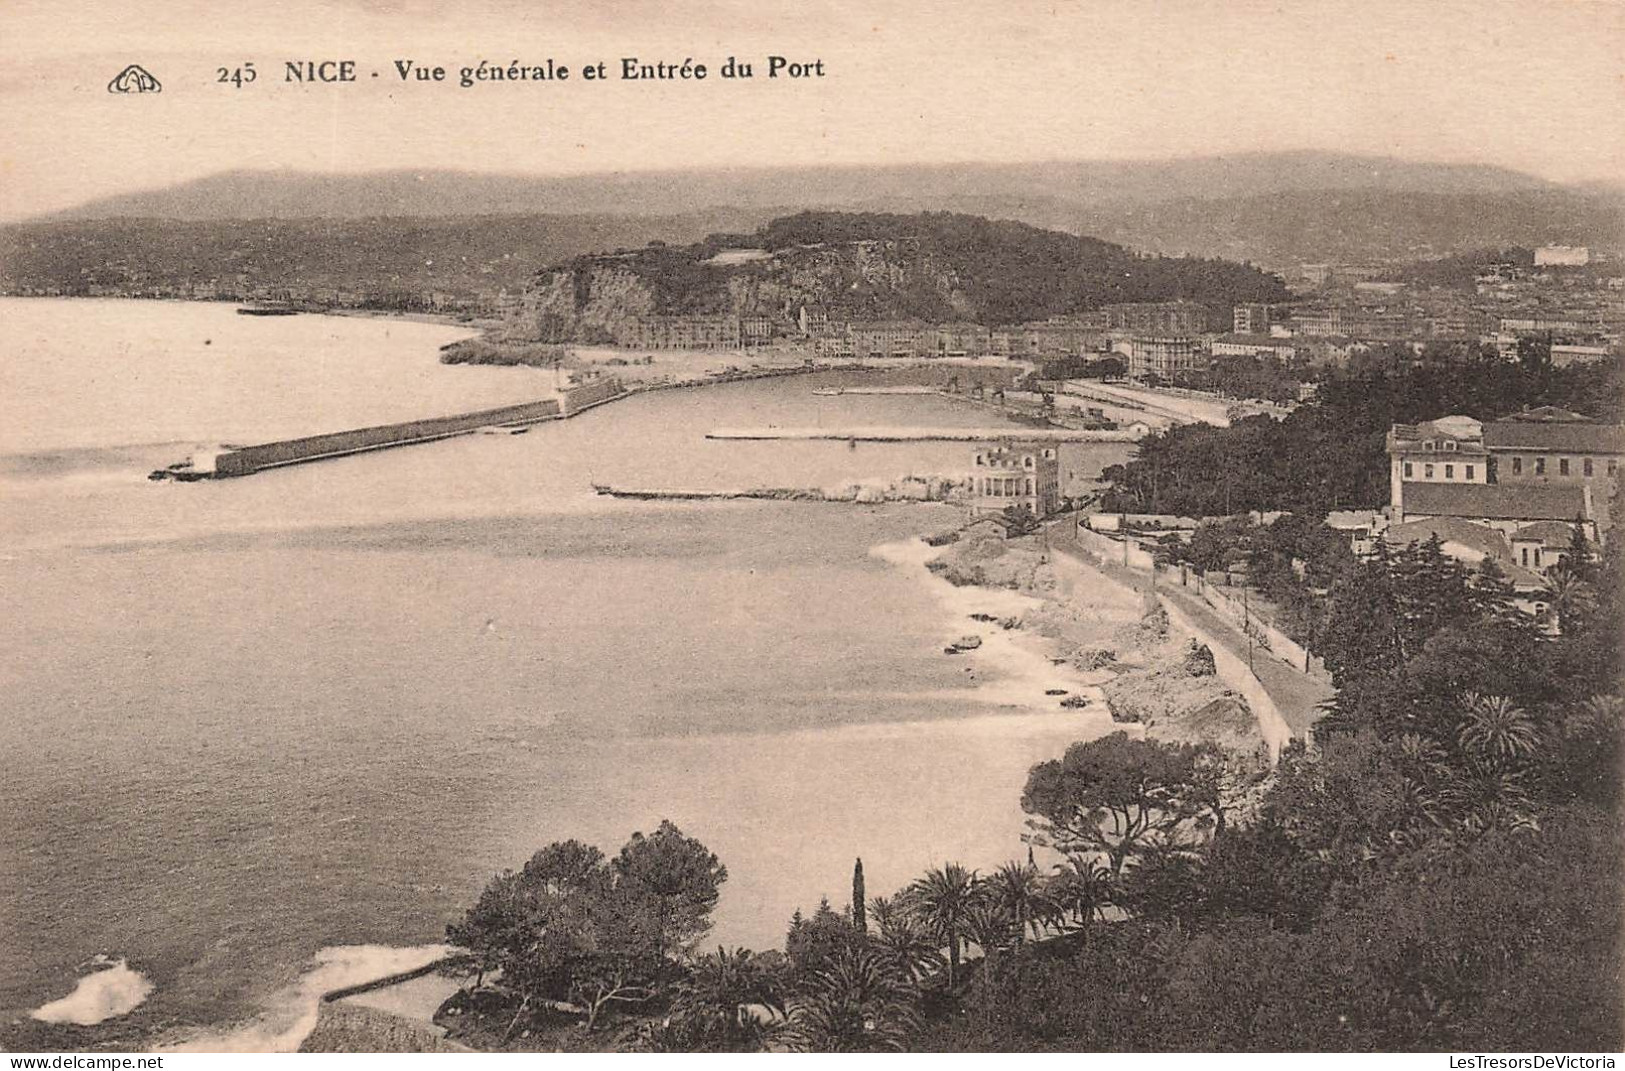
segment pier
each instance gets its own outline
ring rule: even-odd
[[[153,472],[151,478],[189,480],[245,476],[265,470],[408,445],[437,441],[490,428],[515,429],[546,421],[567,418],[622,396],[627,392],[617,379],[602,378],[561,390],[558,397],[453,415],[335,432],[240,447],[225,447],[195,455],[193,459]]]
[[[890,443],[905,442],[993,442],[1016,440],[1027,442],[1134,442],[1144,434],[1143,425],[1111,430],[1091,430],[1048,428],[1025,428],[1012,426],[1005,428],[912,428],[904,427],[728,428],[714,429],[706,434],[706,439],[747,441],[774,440],[872,442]]]

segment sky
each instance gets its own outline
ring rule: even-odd
[[[943,0],[594,0],[490,0],[442,5],[410,0],[286,0],[255,4],[2,0],[0,29],[7,60],[0,74],[0,219],[15,219],[238,168],[354,172],[405,167],[558,174],[690,167],[1155,158],[1306,148],[1503,166],[1563,182],[1625,180],[1625,1],[1443,0],[1300,2],[1117,0],[950,2]],[[489,63],[537,65],[550,58],[573,69],[566,82],[457,84],[459,67]],[[616,78],[621,57],[707,63],[705,81],[627,81]],[[286,61],[354,59],[357,82],[311,86],[285,82]],[[163,83],[160,94],[112,95],[107,82],[133,61]],[[823,62],[823,77],[767,79],[767,56]],[[396,60],[448,69],[443,83],[400,81]],[[730,55],[753,62],[752,80],[721,79],[717,68]],[[217,78],[253,61],[258,79],[240,88]],[[610,79],[584,81],[580,67],[602,60]]]

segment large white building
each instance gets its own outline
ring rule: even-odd
[[[976,450],[974,458],[971,510],[973,516],[999,514],[1012,507],[1025,506],[1037,517],[1046,517],[1058,511],[1060,486],[1058,454],[1055,446],[1011,443]]]

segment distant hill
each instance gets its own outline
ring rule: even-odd
[[[245,279],[250,285],[359,288],[375,292],[441,290],[468,293],[520,292],[540,268],[585,252],[641,246],[652,240],[685,244],[717,230],[754,226],[756,220],[730,211],[670,216],[467,216],[451,218],[272,219],[185,221],[150,219],[83,220],[30,223],[0,228],[0,288],[52,288],[80,292],[95,285],[142,290]]]
[[[1220,199],[1189,198],[1083,212],[1077,226],[1086,232],[1151,251],[1222,256],[1279,266],[1303,262],[1420,259],[1488,248],[1572,244],[1611,249],[1625,248],[1625,195],[1549,188],[1523,190],[1451,193],[1358,189],[1280,192]]]
[[[701,170],[549,177],[434,171],[399,171],[346,175],[277,171],[234,171],[163,189],[99,200],[50,217],[52,221],[144,218],[173,220],[442,218],[472,216],[561,216],[678,217],[729,212],[749,227],[798,209],[895,212],[954,211],[1107,238],[1135,248],[1257,261],[1280,269],[1300,260],[1404,259],[1504,244],[1536,245],[1560,241],[1601,246],[1624,245],[1625,191],[1599,184],[1573,189],[1507,169],[1316,152],[1293,152],[1166,160]]]
[[[828,208],[907,201],[919,208],[986,197],[1017,204],[1033,198],[1074,204],[1155,202],[1182,198],[1219,199],[1289,191],[1355,189],[1467,194],[1555,188],[1550,182],[1509,170],[1475,165],[1447,165],[1331,153],[1299,152],[1145,161],[1111,161],[690,170],[551,177],[406,170],[347,175],[278,171],[235,171],[168,188],[95,201],[52,217],[82,219],[139,216],[173,219],[276,218],[598,213],[672,215],[720,205],[733,209]]]
[[[775,220],[751,234],[719,234],[685,247],[657,245],[638,250],[581,256],[542,273],[526,296],[523,316],[511,325],[510,337],[547,341],[591,341],[627,339],[634,321],[664,314],[788,317],[804,307],[826,311],[833,319],[956,321],[1001,325],[1083,312],[1109,303],[1182,299],[1207,305],[1221,320],[1235,303],[1279,301],[1288,296],[1280,279],[1255,268],[1221,260],[1141,256],[1115,244],[1021,224],[953,213],[892,214],[807,212]]]

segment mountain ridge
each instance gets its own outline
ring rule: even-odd
[[[1377,189],[1450,193],[1490,193],[1565,187],[1535,176],[1489,165],[1428,163],[1391,157],[1300,151],[1152,160],[1097,161],[1067,160],[1013,164],[979,163],[683,169],[548,176],[438,169],[398,169],[350,174],[285,170],[231,170],[167,187],[104,198],[36,218],[32,221],[134,217],[189,219],[309,218],[414,215],[571,214],[610,212],[631,215],[669,215],[702,207],[754,208],[843,207],[898,197],[926,200],[994,196],[1017,200],[1027,196],[1139,203],[1186,197],[1219,199],[1230,196],[1310,189]]]

